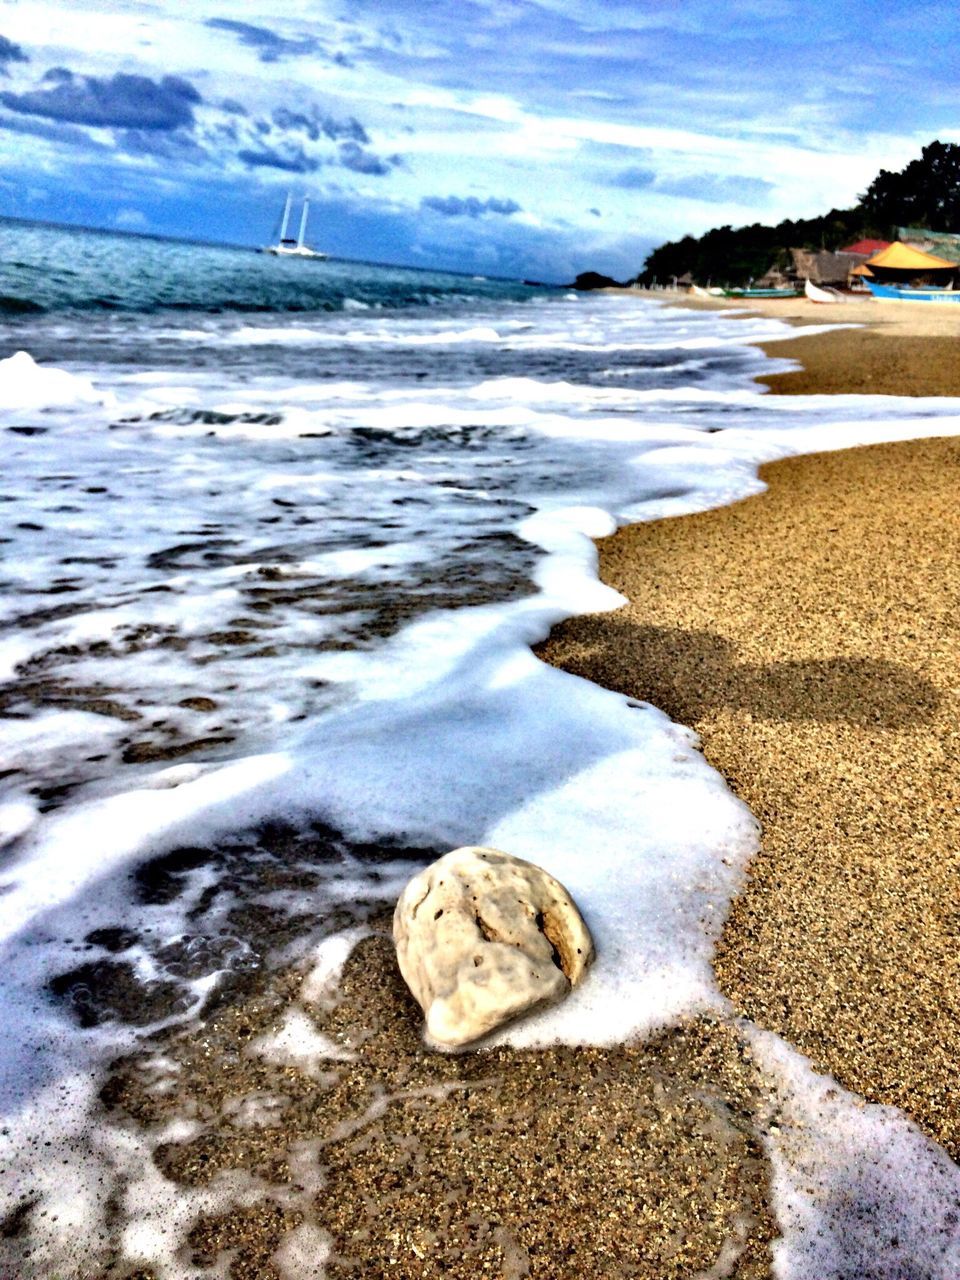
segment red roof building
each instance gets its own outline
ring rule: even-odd
[[[875,239],[863,239],[840,250],[840,252],[866,255],[871,256],[889,247],[891,242]]]

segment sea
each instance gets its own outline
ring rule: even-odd
[[[658,710],[544,665],[530,648],[565,617],[618,608],[623,599],[598,580],[595,540],[623,524],[697,512],[762,492],[759,465],[799,453],[960,432],[960,403],[936,398],[767,396],[756,377],[795,366],[758,349],[794,332],[777,319],[683,310],[670,293],[584,294],[512,281],[344,261],[284,261],[246,250],[1,220],[0,225],[0,935],[4,1034],[0,1054],[0,1273],[18,1278],[147,1273],[161,1280],[222,1274],[183,1250],[199,1195],[162,1177],[154,1158],[161,1145],[198,1132],[205,1118],[187,1113],[161,1129],[112,1120],[101,1096],[111,1063],[153,1051],[157,1091],[171,1088],[171,1064],[152,1048],[170,1027],[203,1030],[213,1010],[282,972],[307,974],[302,991],[333,991],[351,947],[421,865],[459,844],[492,845],[541,863],[569,888],[593,930],[598,957],[587,981],[560,1006],[501,1031],[496,1044],[614,1044],[726,1006],[709,964],[720,927],[758,843],[757,822],[704,760],[695,733]],[[907,1275],[960,1275],[960,1173],[904,1114],[851,1097],[770,1032],[745,1027],[756,1054],[792,1101],[794,1117],[764,1136],[779,1230],[775,1274],[786,1279]],[[258,1053],[303,1066],[331,1053],[300,994]],[[228,1180],[205,1187],[203,1205],[240,1203],[245,1192]],[[278,1251],[275,1273],[298,1280],[311,1270]]]

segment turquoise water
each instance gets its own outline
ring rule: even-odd
[[[169,309],[199,311],[303,312],[349,310],[352,303],[391,308],[488,300],[520,300],[540,291],[516,281],[487,279],[440,272],[340,260],[283,260],[246,248],[206,245],[79,228],[55,227],[2,218],[0,222],[0,314],[13,315],[82,310],[149,312]]]

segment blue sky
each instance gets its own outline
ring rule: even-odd
[[[558,280],[590,268],[632,276],[654,244],[716,225],[811,215],[853,201],[880,167],[899,168],[935,137],[960,143],[960,105],[952,51],[960,44],[960,17],[952,3],[893,4],[886,0],[728,0],[724,5],[698,0],[343,0],[0,0],[0,214],[253,244],[271,240],[286,191],[312,198],[311,239],[333,255]]]

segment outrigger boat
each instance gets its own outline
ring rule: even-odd
[[[792,288],[775,288],[745,287],[743,288],[735,288],[723,289],[723,295],[727,297],[742,298],[784,298],[796,296],[796,290]]]
[[[309,200],[304,198],[298,236],[296,240],[288,236],[288,230],[291,208],[292,196],[288,193],[286,198],[281,225],[280,238],[277,244],[265,247],[262,252],[278,256],[288,256],[324,260],[328,255],[324,252],[312,249],[305,244],[305,238],[309,206]]]
[[[870,272],[863,277],[873,297],[880,301],[897,301],[945,304],[960,302],[960,290],[954,288],[960,274],[960,264],[925,252],[895,241],[886,249],[868,259],[864,265]],[[914,280],[940,280],[941,283],[913,284]]]
[[[805,279],[804,286],[805,297],[816,303],[843,303],[847,301],[844,295],[834,290],[827,290],[813,284],[809,279]]]
[[[921,302],[939,304],[960,304],[960,291],[949,287],[896,285],[883,284],[867,279],[866,284],[874,298],[881,301]]]

